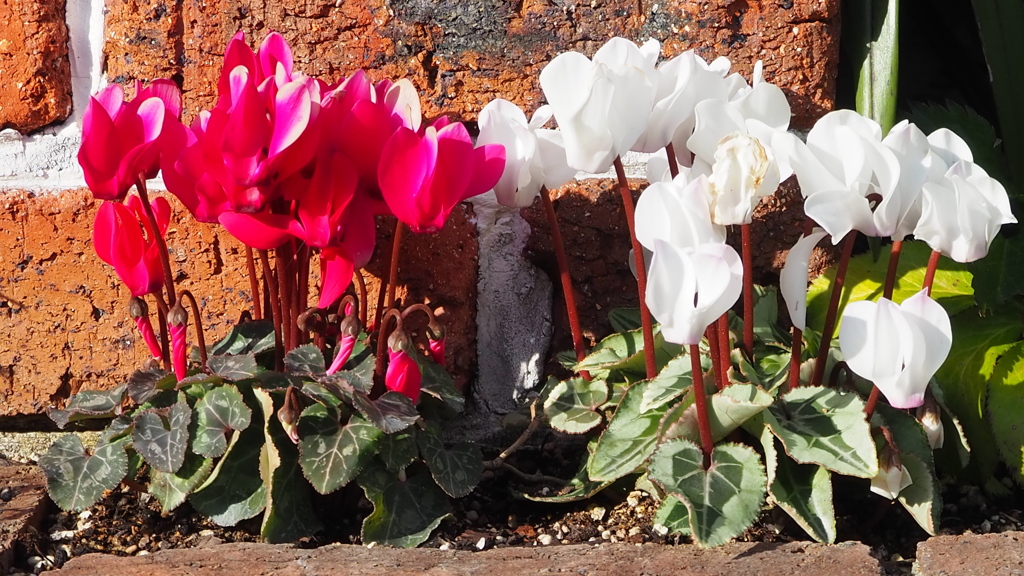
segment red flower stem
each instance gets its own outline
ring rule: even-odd
[[[154,213],[149,201],[145,181],[140,175],[136,183],[136,187],[140,197],[145,212],[150,223],[154,238],[158,248],[164,275],[164,284],[167,295],[167,302],[169,307],[173,307],[176,304],[174,283],[170,265],[168,251],[166,243],[162,235]]]
[[[803,339],[802,330],[794,326],[792,334],[791,360],[790,364],[789,385],[790,389],[794,389],[800,387],[800,370],[801,364]]]
[[[926,294],[930,296],[932,291],[932,287],[936,271],[942,254],[934,249],[929,258],[923,283],[923,288],[927,290]]]
[[[835,278],[832,287],[829,305],[822,333],[815,365],[810,384],[812,386],[820,386],[823,380],[824,372],[836,322],[846,271],[852,252],[857,233],[855,230],[848,233],[842,242],[843,246]]]
[[[286,244],[275,249],[275,257],[276,277],[278,285],[278,292],[280,304],[281,330],[285,354],[293,348],[291,326],[292,321],[291,317],[291,299],[288,278],[286,277],[287,267],[285,248]]]
[[[715,322],[718,338],[719,362],[721,367],[723,387],[729,385],[728,370],[731,365],[731,360],[730,356],[731,348],[728,320],[728,311]]]
[[[183,289],[179,295],[179,300],[186,300],[189,302],[195,324],[195,331],[200,354],[201,362],[204,369],[206,368],[208,358],[203,326],[198,305],[196,300],[190,291]]]
[[[303,243],[299,247],[297,251],[298,279],[298,294],[296,300],[295,317],[298,318],[305,310],[308,304],[309,282],[309,275],[311,252],[309,246]],[[308,334],[304,328],[297,324],[297,328],[299,333],[299,344],[305,344],[308,340]]]
[[[392,250],[388,282],[388,289],[386,303],[386,308],[390,308],[394,307],[396,288],[397,290],[398,278],[399,260],[403,231],[405,226],[399,219],[396,223],[392,243]]]
[[[384,361],[387,356],[387,341],[391,331],[386,330],[388,320],[393,317],[395,320],[395,330],[400,329],[402,321],[402,316],[397,309],[390,308],[387,313],[381,318],[377,341],[377,352],[375,357],[374,380],[374,388],[377,388],[378,381],[383,381],[384,373]]]
[[[282,330],[282,313],[277,280],[273,277],[273,273],[269,261],[268,252],[265,250],[259,250],[261,264],[264,274],[264,279],[268,289],[272,311],[272,320],[274,325],[275,339],[276,370],[283,370],[283,364],[284,348]]]
[[[721,364],[721,359],[719,355],[719,340],[717,336],[717,331],[716,324],[714,322],[705,329],[705,337],[708,341],[709,347],[709,353],[711,358],[716,387],[721,391],[725,386],[723,375],[723,370]]]
[[[753,364],[754,360],[753,344],[754,340],[754,315],[752,261],[751,225],[745,223],[740,225],[741,233],[741,246],[743,266],[742,276],[743,286],[743,341],[744,351],[749,361]]]
[[[865,409],[865,415],[867,420],[871,420],[870,419],[876,407],[880,394],[879,389],[875,386],[873,386],[866,404]]]
[[[888,265],[886,278],[883,291],[883,297],[891,301],[894,288],[898,266],[902,249],[903,241],[894,241],[891,247],[890,253],[890,257]]]
[[[689,353],[691,358],[692,382],[692,391],[694,395],[694,403],[697,414],[699,433],[703,455],[703,469],[707,470],[711,463],[711,457],[714,447],[710,421],[707,407],[706,392],[704,388],[699,345],[690,345]]]
[[[367,295],[365,280],[360,270],[354,270],[353,276],[358,296],[359,310],[359,318],[360,324],[364,327],[366,326],[368,310]]]
[[[643,249],[635,234],[634,207],[632,196],[620,157],[616,157],[614,164],[624,208],[627,224],[630,234],[636,268],[640,310],[644,348],[645,365],[647,378],[654,378],[657,373],[654,345],[653,323],[650,312],[645,300],[647,280]]]
[[[540,193],[545,212],[548,219],[552,237],[552,243],[559,269],[559,273],[575,352],[577,361],[582,361],[586,356],[586,346],[583,342],[583,338],[567,256],[556,213],[548,191],[546,187],[542,187]],[[589,374],[584,376],[589,381]]]
[[[171,356],[169,336],[169,332],[167,323],[168,307],[165,301],[159,292],[155,292],[154,296],[157,303],[158,323],[160,334],[162,358],[161,359],[164,370],[170,372],[172,368],[171,363]]]
[[[666,146],[665,149],[667,156],[669,170],[670,174],[673,179],[679,174],[679,169],[676,157],[673,143],[669,142]]]
[[[262,314],[261,295],[259,287],[259,280],[257,275],[252,246],[245,245],[247,273],[249,281],[253,308],[254,320],[262,320]]]

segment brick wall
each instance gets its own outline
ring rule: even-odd
[[[107,83],[171,77],[184,89],[186,119],[213,103],[224,44],[239,29],[255,44],[270,30],[281,32],[294,47],[297,68],[330,81],[364,67],[373,79],[409,77],[420,91],[426,117],[444,113],[469,122],[490,99],[504,96],[530,111],[543,102],[536,76],[553,55],[569,49],[591,54],[611,36],[662,40],[667,55],[691,48],[709,60],[722,54],[731,58],[735,69],[748,75],[757,59],[765,61],[765,78],[781,86],[793,104],[793,127],[806,128],[833,105],[838,49],[838,0],[732,1],[510,0],[337,0],[69,0],[0,0],[0,147],[0,282],[0,416],[37,413],[79,388],[108,386],[123,379],[145,356],[123,309],[126,297],[113,274],[92,253],[89,228],[95,208],[73,160],[80,137],[77,122],[89,92]],[[487,383],[508,375],[476,374],[475,343],[477,240],[472,207],[434,239],[416,237],[402,274],[411,298],[430,296],[445,309],[456,339],[449,361],[464,382],[479,377],[478,395],[494,410],[511,409],[511,387],[524,382]],[[236,242],[225,234],[182,217],[169,239],[177,271],[189,288],[205,297],[204,317],[212,333],[221,334],[249,299]],[[624,261],[594,256],[606,253],[599,238],[569,249],[584,300],[591,311],[586,328],[596,339],[608,330],[598,312],[636,297],[623,287]],[[590,177],[566,188],[558,210],[576,232],[617,213],[610,181]],[[762,271],[769,272],[794,238],[784,227],[761,226]],[[539,231],[524,242],[529,258],[543,269],[551,259],[536,209],[526,217]],[[502,345],[490,331],[481,353]],[[487,220],[507,227],[514,216]],[[566,347],[567,339],[556,329],[556,346]]]

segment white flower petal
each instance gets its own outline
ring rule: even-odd
[[[808,285],[808,272],[810,257],[814,248],[827,233],[820,228],[808,236],[803,237],[788,252],[784,266],[780,274],[780,290],[787,306],[792,324],[802,331],[806,329],[806,301]]]
[[[834,190],[816,193],[805,200],[804,210],[806,215],[831,234],[833,244],[837,244],[852,230],[858,230],[870,236],[877,236],[873,217],[867,199],[852,192],[844,190]]]

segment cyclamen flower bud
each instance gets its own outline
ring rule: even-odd
[[[162,350],[150,320],[148,306],[144,300],[134,295],[129,302],[129,314],[134,320],[139,330],[153,357],[157,359],[162,358]]]
[[[172,365],[175,375],[178,380],[182,380],[187,374],[186,349],[186,339],[188,316],[186,310],[178,303],[169,311],[167,320],[171,339],[172,357]]]
[[[358,317],[354,312],[353,307],[350,305],[346,307],[346,316],[341,323],[339,339],[337,346],[337,351],[333,361],[326,373],[329,375],[334,374],[340,370],[349,359],[353,350],[358,337],[362,330]]]
[[[293,443],[298,444],[300,438],[298,432],[297,423],[302,411],[302,405],[297,391],[294,386],[289,386],[286,390],[284,404],[277,412],[278,419],[289,438]]]
[[[413,404],[417,403],[419,399],[422,379],[422,374],[416,361],[406,350],[412,347],[408,337],[401,329],[397,329],[391,335],[388,342],[389,354],[389,364],[385,376],[385,386],[390,391],[400,392],[412,400]]]

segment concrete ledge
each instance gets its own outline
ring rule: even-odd
[[[704,550],[694,546],[678,546],[611,544],[496,549],[483,552],[465,552],[419,549],[401,550],[334,545],[312,550],[301,550],[290,547],[249,544],[228,544],[200,549],[163,551],[147,556],[121,557],[93,554],[73,559],[53,574],[61,576],[89,576],[115,574],[122,576],[234,576],[238,574],[258,574],[262,576],[365,576],[385,574],[389,576],[523,575],[558,572],[591,576],[597,575],[760,576],[798,574],[802,576],[877,576],[881,570],[865,545],[853,543],[830,546],[806,543],[768,544],[733,543],[713,550]]]
[[[969,533],[960,535],[934,537],[918,545],[916,574],[920,576],[1024,576],[1024,532],[1002,532],[1004,533],[982,535]]]

